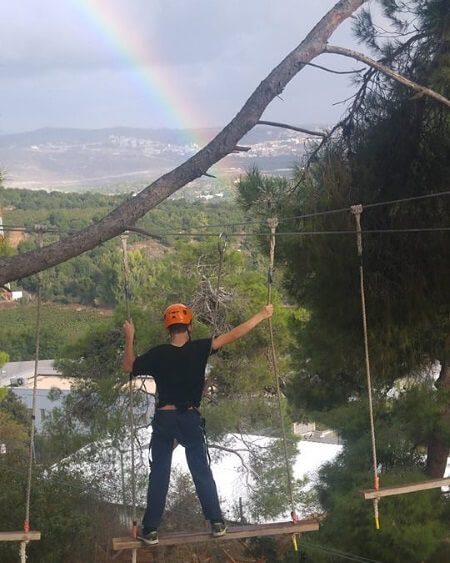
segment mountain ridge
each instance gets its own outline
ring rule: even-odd
[[[82,190],[96,188],[112,191],[129,191],[138,185],[150,182],[187,160],[220,131],[219,127],[194,130],[166,129],[152,129],[119,126],[102,129],[84,129],[48,127],[26,132],[0,135],[0,168],[6,170],[4,186],[38,189]],[[220,167],[214,166],[212,174],[220,176],[220,181],[208,182],[217,191],[223,190],[224,186],[230,186],[235,178],[255,165],[264,172],[273,174],[286,175],[301,158],[305,151],[305,143],[310,142],[308,135],[290,130],[262,125],[254,128],[239,143],[251,148],[248,152],[229,155],[221,161]],[[205,183],[203,179],[197,181],[205,189]],[[321,128],[310,124],[309,128]]]

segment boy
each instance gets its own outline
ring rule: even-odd
[[[209,355],[244,336],[261,322],[273,315],[273,305],[267,305],[247,321],[221,336],[191,341],[193,315],[191,310],[183,304],[175,304],[168,307],[164,314],[165,327],[170,336],[170,343],[154,347],[141,356],[134,357],[134,326],[132,320],[126,321],[123,326],[125,341],[123,363],[124,371],[133,375],[152,375],[156,383],[158,400],[152,425],[151,452],[151,462],[146,511],[143,518],[139,539],[150,545],[158,543],[157,529],[162,518],[169,484],[171,463],[174,440],[185,447],[187,460],[205,518],[211,522],[213,536],[218,537],[227,533],[221,512],[216,487],[209,464],[204,435],[204,421],[199,411],[205,380],[205,370]]]

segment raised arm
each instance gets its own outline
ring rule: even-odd
[[[133,369],[133,365],[135,360],[134,347],[134,339],[135,329],[133,321],[131,319],[125,321],[123,325],[123,330],[125,338],[125,346],[123,358],[123,368],[126,373],[131,373]]]
[[[217,350],[243,337],[254,328],[262,321],[271,317],[273,313],[273,305],[267,305],[247,321],[240,325],[239,325],[228,332],[218,337],[213,339],[212,346],[212,350]]]

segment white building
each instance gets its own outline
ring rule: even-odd
[[[73,383],[70,379],[62,377],[54,366],[54,360],[41,360],[38,362],[36,400],[36,414],[35,423],[37,431],[41,430],[43,422],[50,412],[56,407],[61,406],[64,396],[70,392]],[[35,361],[24,361],[22,362],[10,362],[5,364],[0,370],[0,387],[10,387],[13,391],[23,402],[30,411],[32,408],[32,400],[34,381]],[[54,389],[59,390],[58,397],[50,401],[49,392]]]
[[[75,382],[71,379],[63,377],[54,366],[54,360],[39,360],[37,374],[36,409],[35,427],[37,431],[41,430],[45,419],[54,408],[61,407],[64,397],[70,393]],[[10,387],[17,396],[23,401],[27,408],[31,411],[33,394],[35,361],[23,361],[6,363],[0,370],[0,387]],[[145,393],[147,398],[146,404],[142,405],[137,415],[140,422],[151,420],[154,410],[156,387],[153,378],[144,376],[133,379],[135,389]],[[58,390],[57,398],[54,394],[50,400],[49,395],[52,390]]]

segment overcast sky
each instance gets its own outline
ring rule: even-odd
[[[59,127],[101,128],[120,125],[150,128],[223,125],[233,117],[257,85],[280,60],[301,41],[317,21],[335,4],[334,0],[40,0],[1,1],[0,18],[2,22],[0,58],[2,85],[0,92],[0,133],[26,131],[48,126]],[[279,99],[275,100],[266,112],[265,118],[299,124],[332,123],[344,111],[344,105],[332,105],[347,97],[354,89],[348,76],[342,77],[309,68],[300,73]],[[350,47],[357,46],[351,32],[351,21],[346,21],[334,35],[332,43]],[[361,67],[356,61],[332,56],[322,56],[317,62],[342,70]]]

